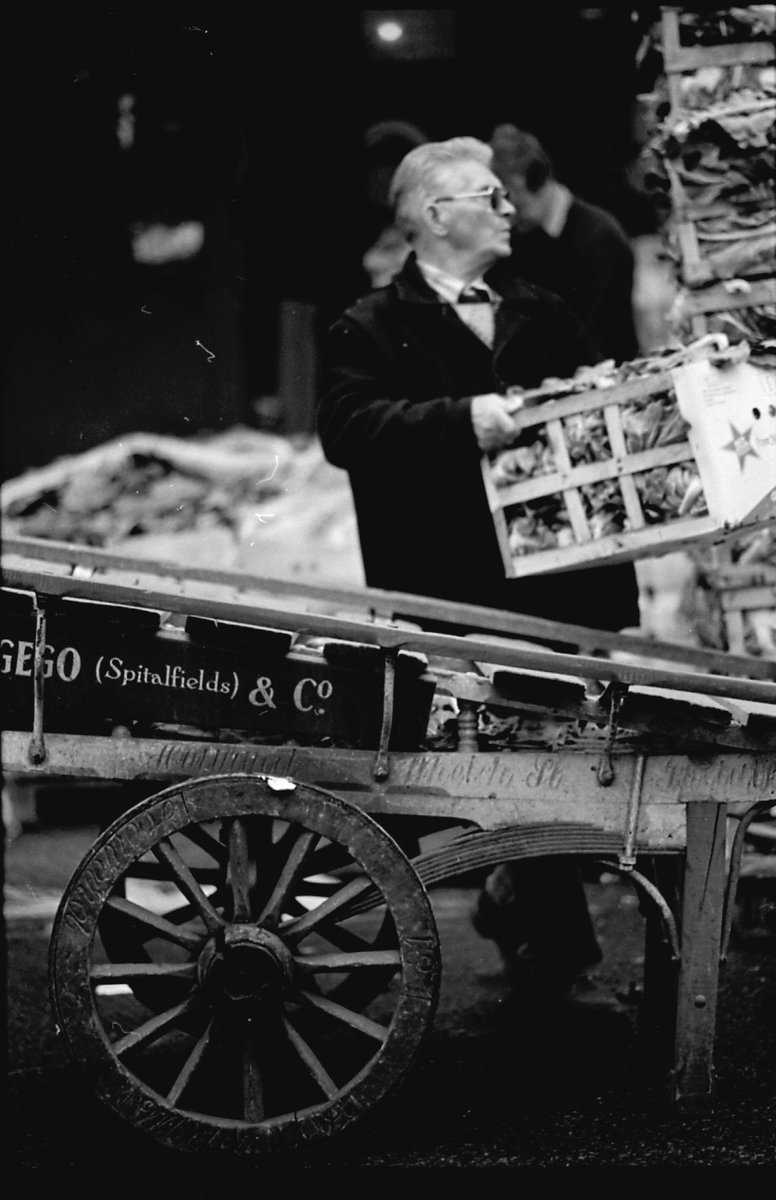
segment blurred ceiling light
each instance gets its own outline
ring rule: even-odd
[[[422,61],[455,58],[454,10],[391,9],[385,10],[361,10],[361,23],[368,55],[375,60],[387,62]]]
[[[132,228],[132,253],[135,261],[145,265],[155,265],[190,259],[200,252],[204,241],[204,226],[198,221],[187,221],[171,227],[160,223],[145,223],[139,222]]]
[[[383,41],[389,43],[394,43],[401,39],[404,31],[402,25],[395,21],[382,21],[377,25],[376,30],[377,36]]]
[[[118,98],[118,114],[116,128],[117,137],[122,150],[128,150],[132,148],[135,138],[135,117],[134,113],[135,97],[130,93],[125,93]]]

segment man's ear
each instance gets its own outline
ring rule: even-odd
[[[432,202],[427,202],[423,209],[423,219],[428,229],[437,237],[446,237],[448,233],[447,226],[441,216],[442,210],[439,206]]]

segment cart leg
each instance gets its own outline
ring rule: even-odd
[[[657,1066],[663,1076],[672,1069],[676,1026],[676,1001],[678,965],[660,913],[654,905],[648,903],[645,907],[645,953],[643,998],[639,1010],[639,1035],[645,1049],[646,1060]],[[672,854],[663,856],[652,856],[644,868],[645,872],[663,896],[674,915],[680,911],[684,865],[684,855]]]
[[[713,1094],[713,1060],[725,878],[726,805],[714,800],[687,804],[687,840],[681,928],[681,958],[677,994],[675,1056],[671,1099],[682,1107],[702,1110],[710,1107]]]

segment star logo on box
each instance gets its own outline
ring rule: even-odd
[[[759,458],[758,454],[750,442],[754,426],[744,431],[739,431],[733,423],[729,421],[732,439],[721,448],[732,451],[737,457],[740,468],[743,474],[745,461],[748,457]]]

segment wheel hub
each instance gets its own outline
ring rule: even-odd
[[[200,955],[198,970],[200,985],[212,1000],[220,999],[239,1004],[280,999],[290,986],[293,976],[293,959],[287,947],[275,934],[254,925],[235,923],[227,926],[216,938],[210,939]]]

